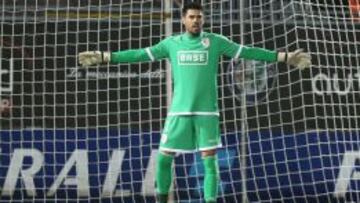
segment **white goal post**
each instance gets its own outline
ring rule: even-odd
[[[184,32],[180,19],[182,6],[191,0],[95,0],[81,1],[59,0],[36,0],[18,1],[2,0],[0,4],[0,100],[5,102],[6,106],[0,108],[0,203],[15,202],[155,202],[154,191],[155,161],[161,132],[171,97],[171,68],[166,61],[113,65],[103,65],[89,69],[79,68],[77,54],[86,50],[119,50],[143,48],[153,45],[170,35]],[[302,48],[313,56],[311,69],[301,70],[278,63],[264,63],[252,61],[232,61],[224,56],[219,64],[218,84],[222,142],[224,146],[218,150],[220,177],[218,202],[360,202],[360,2],[355,0],[248,0],[244,1],[230,0],[216,1],[202,0],[205,16],[205,31],[221,34],[238,43],[280,51],[292,51],[297,48]],[[176,156],[174,167],[175,177],[171,191],[173,200],[180,202],[203,202],[203,167],[199,153]]]

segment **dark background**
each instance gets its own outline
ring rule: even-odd
[[[9,58],[14,58],[14,82],[13,93],[2,92],[2,98],[11,98],[14,106],[10,115],[1,117],[1,128],[65,128],[114,127],[156,131],[161,130],[166,113],[166,80],[165,61],[139,64],[106,65],[89,69],[78,67],[76,56],[79,52],[87,50],[118,50],[142,48],[155,44],[165,38],[164,19],[170,15],[163,12],[164,6],[160,1],[121,3],[114,1],[51,2],[46,1],[22,2],[4,1],[2,5],[4,12],[1,16],[1,38],[2,68],[9,67]],[[221,33],[238,43],[270,49],[291,51],[300,47],[311,53],[313,65],[311,69],[302,71],[280,64],[276,64],[274,80],[268,88],[258,94],[266,95],[261,101],[256,99],[247,103],[246,111],[243,115],[238,89],[241,81],[230,81],[226,79],[229,74],[229,59],[224,58],[219,67],[219,101],[223,131],[240,131],[243,121],[247,122],[249,130],[274,129],[290,132],[317,129],[353,129],[358,127],[360,110],[359,101],[359,81],[352,80],[353,87],[348,94],[342,95],[332,92],[321,95],[314,94],[311,80],[320,72],[332,78],[337,72],[339,88],[343,90],[348,81],[348,74],[355,77],[359,63],[358,54],[360,50],[360,38],[359,23],[352,21],[345,3],[341,8],[342,1],[304,3],[300,1],[289,2],[285,1],[280,5],[270,1],[253,1],[244,3],[245,9],[244,13],[240,13],[240,3],[236,1],[203,1],[206,17],[205,31]],[[160,77],[127,77],[108,79],[99,79],[85,76],[90,72],[99,73],[145,74],[149,72],[160,72]],[[180,9],[175,1],[171,15],[173,22],[173,34],[182,32],[180,21]],[[318,88],[326,90],[326,82],[317,84]],[[79,77],[69,77],[75,71]],[[282,7],[286,9],[277,10]]]

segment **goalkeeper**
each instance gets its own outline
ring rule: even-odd
[[[176,36],[171,36],[161,41],[156,45],[142,49],[112,52],[90,51],[79,53],[79,63],[84,66],[88,66],[103,63],[125,63],[149,61],[164,59],[169,59],[172,67],[173,87],[173,99],[161,137],[159,152],[157,156],[156,171],[156,191],[159,202],[167,202],[168,194],[172,179],[172,164],[175,153],[200,151],[205,169],[204,182],[204,198],[206,202],[216,202],[219,177],[219,169],[217,163],[216,150],[221,144],[219,128],[219,115],[217,103],[217,72],[220,55],[224,55],[234,59],[240,58],[272,62],[283,62],[302,69],[311,65],[310,55],[300,49],[293,52],[279,52],[253,47],[248,47],[235,43],[220,35],[211,33],[203,32],[204,16],[201,4],[193,2],[185,6],[182,11],[182,19],[186,32]]]

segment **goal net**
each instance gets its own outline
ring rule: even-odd
[[[184,31],[180,20],[182,6],[189,1],[90,0],[86,1],[39,0],[18,1],[3,0],[0,4],[0,59],[1,128],[0,135],[0,202],[155,202],[154,190],[155,162],[161,132],[171,98],[170,67],[166,61],[130,64],[104,65],[88,68],[79,67],[77,53],[87,50],[119,50],[144,48],[155,44],[169,35],[179,34]],[[203,0],[205,19],[204,31],[221,34],[236,42],[246,45],[282,51],[291,51],[301,47],[313,57],[311,69],[301,70],[278,63],[264,63],[244,60],[234,61],[224,57],[219,64],[218,84],[222,142],[224,146],[218,150],[220,177],[218,202],[358,202],[360,189],[360,134],[360,76],[358,70],[360,66],[360,2],[355,0],[342,1],[328,0],[283,0],[215,1]],[[171,200],[177,202],[203,202],[203,177],[204,171],[199,153],[177,155],[174,166],[174,179],[171,189]]]

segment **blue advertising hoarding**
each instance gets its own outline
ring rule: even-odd
[[[0,160],[0,202],[27,200],[30,201],[46,199],[47,202],[72,201],[82,200],[88,202],[116,200],[120,202],[154,202],[154,163],[159,141],[159,133],[122,131],[115,129],[82,129],[78,130],[35,130],[1,131],[0,142],[1,155]],[[359,185],[357,181],[360,173],[359,133],[355,132],[314,132],[295,134],[286,134],[265,131],[249,133],[246,160],[246,186],[247,196],[250,202],[264,202],[278,200],[284,202],[314,201],[335,202],[343,201],[347,199],[358,200]],[[240,134],[230,133],[222,136],[224,147],[220,149],[218,154],[221,180],[219,186],[219,202],[239,202],[243,191],[240,167],[240,146],[238,142]],[[176,179],[175,183],[176,199],[183,201],[202,202],[202,193],[203,169],[199,154],[178,155],[175,161],[175,167]]]
[[[0,164],[0,183],[1,189],[0,202],[6,202],[10,200],[40,200],[45,198],[47,202],[70,201],[79,201],[90,202],[115,200],[119,202],[154,202],[154,165],[159,141],[160,133],[144,133],[125,131],[120,131],[116,129],[89,129],[87,130],[35,130],[1,131],[0,146],[1,153]],[[201,198],[202,179],[203,169],[200,156],[196,154],[179,155],[175,160],[175,171],[177,175],[176,188],[179,192],[176,198],[181,199],[197,199]],[[219,164],[222,180],[220,187],[220,192],[235,194],[236,190],[241,188],[237,146],[229,146],[219,151]],[[225,142],[234,142],[236,139],[224,139]],[[238,197],[228,197],[233,199]]]

